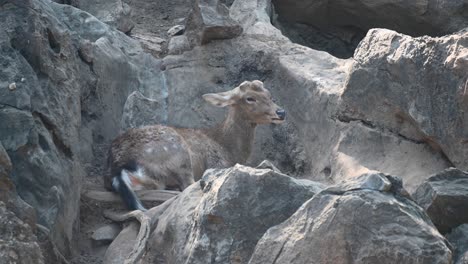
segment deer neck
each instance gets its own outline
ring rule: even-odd
[[[226,119],[220,124],[212,128],[210,132],[212,138],[220,144],[230,155],[233,163],[244,163],[250,155],[253,146],[256,124],[250,122],[233,107],[230,107]]]

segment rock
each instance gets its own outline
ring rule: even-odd
[[[326,191],[333,192],[344,192],[356,190],[372,190],[385,192],[390,190],[392,186],[391,182],[387,178],[383,173],[375,172],[369,172],[348,181],[343,181],[335,185],[325,189]]]
[[[174,197],[181,192],[176,191],[162,190],[140,190],[136,192],[141,201],[146,202],[154,202],[161,203],[166,201]],[[87,190],[82,194],[85,198],[103,203],[121,203],[121,197],[117,193],[104,191],[99,191]]]
[[[181,35],[183,34],[185,30],[185,26],[183,25],[176,25],[172,27],[167,31],[167,34],[171,37],[179,35]]]
[[[281,172],[272,162],[268,160],[265,160],[261,162],[256,168],[257,169],[269,169],[275,171],[273,172],[281,173]]]
[[[6,207],[6,209],[10,211],[23,222],[29,225],[34,232],[36,226],[37,218],[36,214],[33,208],[22,200],[18,195],[14,183],[11,181],[10,174],[12,170],[12,164],[10,159],[0,140],[0,202],[3,202]]]
[[[8,87],[10,91],[12,91],[16,90],[17,87],[15,82],[11,83]]]
[[[131,9],[128,4],[121,0],[98,0],[94,1],[78,0],[73,0],[72,2],[74,6],[88,12],[96,17],[100,20],[112,26],[125,33],[129,33],[135,25],[131,18]]]
[[[103,226],[95,230],[92,235],[92,239],[96,241],[111,241],[115,239],[118,236],[122,229],[119,225],[115,224],[110,224]]]
[[[159,218],[157,226],[151,236],[143,263],[246,263],[257,241],[268,228],[280,223],[289,217],[301,204],[323,188],[321,184],[308,181],[307,184],[268,169],[255,169],[237,164],[233,168],[208,170],[204,175],[201,181],[190,186],[180,194]]]
[[[124,110],[121,121],[121,129],[124,131],[130,128],[158,124],[165,122],[165,112],[163,108],[164,104],[156,100],[145,97],[142,93],[136,91],[131,93],[127,99],[124,106]]]
[[[375,128],[389,131],[405,140],[430,146],[434,153],[439,153],[448,160],[448,165],[456,166],[462,169],[468,169],[468,150],[463,142],[467,142],[468,136],[466,128],[468,124],[462,113],[468,108],[468,102],[464,93],[466,80],[466,74],[462,73],[454,66],[456,60],[463,60],[463,55],[468,49],[467,41],[468,32],[460,32],[449,36],[437,38],[426,37],[414,38],[391,31],[382,29],[375,29],[369,31],[366,37],[360,44],[354,55],[355,62],[351,71],[342,96],[343,104],[338,118],[346,122],[357,120]]]
[[[124,228],[111,244],[106,251],[103,261],[104,264],[119,264],[123,263],[130,255],[135,246],[138,246],[136,240],[138,235],[139,229],[137,222],[133,222]],[[151,226],[157,225],[159,218],[172,203],[176,198],[172,198],[164,203],[150,209],[146,213],[152,220]]]
[[[179,36],[175,36],[171,38],[169,43],[168,46],[168,54],[173,54],[171,55],[177,54],[181,54],[185,51],[190,50],[190,45],[189,41],[187,37],[183,35]]]
[[[2,4],[10,7],[0,9],[0,56],[2,63],[0,71],[0,87],[7,87],[13,80],[18,88],[13,93],[6,89],[0,89],[0,140],[13,165],[9,178],[15,186],[19,196],[24,200],[12,198],[13,210],[22,220],[24,215],[36,215],[33,211],[20,215],[13,207],[20,206],[26,208],[33,207],[37,215],[37,222],[50,231],[51,240],[66,257],[70,256],[75,243],[74,232],[78,231],[78,209],[83,173],[83,163],[93,161],[93,146],[109,141],[118,134],[124,105],[129,94],[139,88],[145,96],[164,96],[158,89],[163,85],[160,72],[160,62],[150,55],[144,52],[137,41],[103,23],[88,13],[67,5],[61,5],[46,0],[24,1],[7,1]],[[35,221],[23,220],[33,225]],[[54,263],[53,259],[45,262]]]
[[[414,199],[421,207],[425,209],[428,214],[439,231],[444,234],[448,232],[452,229],[464,223],[468,223],[468,213],[466,209],[468,206],[468,173],[454,168],[450,168],[443,171],[432,176],[425,182],[419,186],[413,194]]]
[[[140,42],[143,49],[150,53],[155,57],[159,57],[162,52],[162,48],[161,47],[166,40],[160,38],[153,34],[148,33],[144,34],[141,33],[137,34],[132,34],[132,37]]]
[[[458,31],[468,26],[466,7],[463,0],[450,1],[424,0],[408,2],[396,2],[389,0],[367,1],[361,0],[352,2],[340,0],[331,3],[327,1],[316,1],[312,4],[303,0],[277,0],[275,4],[275,10],[278,15],[278,20],[284,24],[290,25],[288,30],[296,30],[300,33],[311,33],[320,38],[324,42],[329,41],[335,37],[349,43],[359,41],[370,28],[386,28],[414,36],[421,36],[425,35],[440,36]],[[310,29],[309,31],[297,30],[300,25]],[[328,39],[322,36],[328,34]]]
[[[446,236],[449,242],[453,245],[454,249],[453,252],[454,256],[453,259],[454,259],[453,263],[456,264],[464,264],[468,263],[468,224],[463,224],[453,229],[451,233]]]
[[[193,2],[193,7],[186,21],[186,34],[189,40],[192,45],[202,45],[214,40],[235,38],[242,33],[242,27],[230,18],[228,8],[217,0],[197,0]]]
[[[450,248],[443,236],[439,234],[422,209],[410,200],[385,190],[380,191],[366,188],[337,193],[325,190],[317,194],[300,207],[298,211],[284,222],[270,228],[259,241],[249,262],[251,264],[260,263],[264,264],[273,263],[332,263],[336,264],[349,263],[451,263],[452,255]],[[346,185],[366,186],[370,178],[373,183],[380,177],[380,182],[386,182],[385,177],[375,173],[375,177],[363,176],[361,184],[351,183]]]
[[[8,210],[3,202],[0,202],[0,263],[14,263],[23,264],[35,263],[40,264],[45,263],[41,250],[38,244],[37,239],[30,226],[22,221],[12,212]]]

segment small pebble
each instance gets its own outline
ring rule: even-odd
[[[21,78],[21,82],[25,82],[26,79],[25,78]]]
[[[14,82],[9,85],[9,90],[12,91],[16,89],[17,87],[16,88],[16,83]]]

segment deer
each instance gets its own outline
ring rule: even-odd
[[[116,137],[111,144],[108,157],[108,172],[104,181],[107,189],[119,193],[123,201],[130,210],[146,210],[134,191],[145,189],[161,190],[166,189],[178,189],[183,190],[200,179],[207,168],[226,168],[239,163],[245,163],[250,155],[253,147],[255,130],[257,125],[268,124],[281,124],[285,121],[286,111],[273,102],[271,94],[264,86],[263,82],[255,80],[245,81],[233,89],[225,92],[204,94],[202,99],[217,107],[228,107],[228,112],[223,122],[210,128],[182,128],[160,125],[155,125],[133,128]]]

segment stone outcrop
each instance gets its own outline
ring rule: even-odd
[[[38,244],[36,236],[31,226],[21,220],[11,211],[7,209],[5,203],[0,201],[0,263],[13,263],[24,264],[35,263],[40,264],[45,263],[41,250]]]
[[[0,140],[12,163],[11,179],[20,197],[35,209],[39,224],[50,230],[50,237],[64,255],[69,255],[73,246],[73,230],[78,230],[78,208],[80,189],[83,173],[83,162],[93,160],[93,144],[109,141],[119,132],[123,107],[129,93],[138,89],[158,89],[159,71],[159,62],[141,49],[139,43],[105,24],[89,14],[68,5],[62,5],[44,0],[22,0],[18,1],[3,1],[0,13],[0,40],[0,55],[3,65],[0,71]],[[9,89],[11,83],[15,83],[16,89]]]
[[[284,221],[299,208],[301,204],[323,188],[321,184],[308,181],[299,181],[268,169],[255,169],[245,166],[237,165],[229,169],[208,170],[200,182],[192,185],[179,195],[158,219],[158,223],[150,238],[144,263],[246,263],[249,259],[257,241],[268,228]]]
[[[264,264],[273,263],[380,263],[451,263],[452,255],[450,248],[444,237],[439,234],[423,210],[402,193],[401,184],[398,179],[380,174],[368,174],[359,178],[353,183],[346,183],[329,188],[317,194],[303,205],[297,212],[284,222],[269,229],[259,241],[249,262],[251,264],[260,263]]]
[[[121,0],[95,0],[91,1],[83,0],[70,0],[72,5],[91,14],[101,21],[125,33],[129,33],[135,25],[131,18],[131,9],[128,4]]]
[[[448,159],[449,163],[462,169],[468,168],[468,150],[465,146],[468,138],[467,129],[468,121],[464,114],[468,108],[466,89],[466,76],[468,47],[467,43],[468,32],[460,32],[453,35],[439,38],[422,37],[413,38],[392,31],[379,29],[369,31],[366,37],[360,44],[354,56],[355,62],[346,83],[346,87],[342,97],[343,102],[339,119],[344,120],[358,120],[372,127],[384,128],[395,134],[419,144],[424,143],[430,146],[435,152],[439,152]]]
[[[462,0],[449,1],[421,0],[408,2],[404,1],[397,2],[389,0],[365,1],[346,1],[340,0],[331,2],[321,0],[312,2],[301,0],[273,0],[274,5],[277,16],[275,23],[284,33],[296,42],[315,49],[324,50],[340,57],[351,57],[353,52],[368,30],[374,28],[386,28],[413,36],[421,36],[425,35],[440,36],[453,33],[468,26],[466,3]]]
[[[186,33],[191,44],[194,45],[203,45],[213,40],[228,39],[239,36],[242,32],[242,27],[235,22],[229,15],[229,9],[223,4],[217,0],[195,0],[192,4],[192,9],[187,19],[186,26]]]
[[[464,264],[468,263],[468,224],[463,224],[453,229],[451,233],[447,235],[447,238],[452,245],[453,247],[453,255],[454,253],[453,262],[455,264]]]
[[[466,209],[468,208],[468,173],[454,168],[450,168],[432,176],[419,186],[413,194],[415,201],[423,208],[424,208],[440,232],[445,234],[454,228],[464,223],[468,223],[468,213]]]

